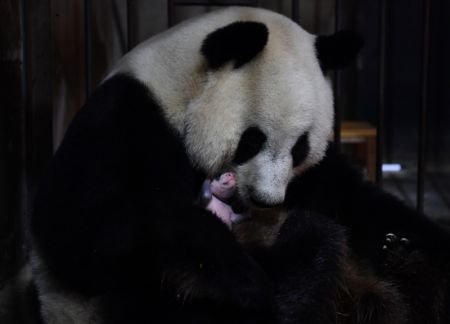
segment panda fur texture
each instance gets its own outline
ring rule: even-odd
[[[415,210],[405,205],[399,200],[363,178],[361,173],[330,145],[324,158],[321,162],[290,182],[285,199],[286,208],[305,210],[327,216],[345,229],[350,255],[347,264],[346,286],[354,309],[346,312],[359,319],[356,323],[450,323],[450,234],[446,229]]]
[[[253,211],[253,217],[232,227],[236,238],[263,266],[270,275],[275,288],[274,303],[284,310],[282,323],[295,323],[299,322],[353,324],[388,324],[392,323],[411,324],[431,323],[442,324],[450,322],[450,235],[446,229],[414,210],[370,182],[364,180],[362,173],[352,165],[330,144],[325,156],[321,162],[293,179],[288,187],[284,204],[276,209]],[[335,295],[330,294],[330,286],[326,286],[328,293],[320,296],[321,303],[314,303],[309,308],[325,304],[328,309],[334,309],[327,319],[305,318],[295,312],[301,309],[298,303],[305,295],[305,291],[320,292],[320,285],[313,281],[322,279],[328,275],[328,281],[335,283]],[[317,273],[309,278],[307,270],[311,257],[305,256],[315,248],[317,242],[324,245],[313,254],[319,261],[323,252],[335,251],[310,268]],[[333,272],[321,271],[318,264],[331,260],[322,270],[337,266]],[[307,294],[309,302],[315,294]],[[324,295],[329,297],[327,303]]]
[[[330,84],[323,72],[343,65],[356,55],[361,45],[360,38],[346,32],[317,37],[306,32],[287,18],[266,10],[251,8],[226,8],[185,22],[139,45],[126,55],[92,95],[71,123],[39,189],[29,224],[32,238],[32,264],[44,323],[330,323],[335,317],[336,301],[343,279],[341,262],[345,251],[345,236],[340,226],[326,217],[291,209],[285,222],[293,225],[280,228],[283,233],[269,250],[245,250],[221,221],[196,203],[203,180],[231,167],[237,175],[239,197],[250,206],[268,207],[283,204],[287,186],[294,177],[317,164],[324,157],[333,122],[333,100]]]

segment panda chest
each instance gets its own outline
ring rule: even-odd
[[[281,208],[271,208],[273,209],[259,210],[252,210],[251,214],[252,216],[243,222],[233,225],[232,230],[238,242],[242,245],[247,248],[270,247],[275,243],[279,235],[281,227],[285,222],[288,216],[288,212]]]

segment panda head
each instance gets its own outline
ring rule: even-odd
[[[308,33],[292,21],[278,14],[265,12],[259,19],[232,22],[210,32],[203,41],[200,50],[207,68],[202,90],[188,105],[185,121],[184,135],[187,148],[194,162],[212,176],[224,169],[233,169],[236,174],[238,192],[245,204],[257,207],[275,206],[283,202],[288,182],[296,175],[317,163],[323,158],[332,132],[333,118],[333,95],[326,73],[329,69],[336,69],[351,61],[357,54],[362,45],[361,38],[350,32],[339,32],[330,36],[316,36]]]

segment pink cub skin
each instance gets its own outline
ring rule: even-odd
[[[225,201],[230,198],[233,194],[235,190],[236,186],[236,179],[234,174],[230,172],[225,172],[227,173],[222,174],[218,180],[215,179],[211,181],[211,190],[214,195],[218,198],[224,201]]]
[[[235,191],[236,187],[236,178],[234,174],[230,172],[226,172],[221,175],[218,179],[209,180],[205,180],[204,191],[211,190],[211,197],[207,205],[206,204],[206,209],[209,210],[225,223],[229,227],[231,228],[232,223],[239,220],[243,218],[243,216],[239,214],[235,214],[230,206],[225,202],[232,197]]]

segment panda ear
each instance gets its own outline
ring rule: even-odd
[[[230,61],[234,61],[234,68],[238,68],[244,65],[253,59],[257,54],[263,50],[268,40],[268,29],[263,23],[247,21],[238,21],[216,30],[208,35],[204,41],[201,48],[201,52],[208,62],[210,69],[216,69],[220,67],[224,64]]]
[[[328,36],[317,36],[315,44],[318,58],[321,67],[324,72],[345,67],[358,55],[364,44],[364,42],[361,36],[355,32],[342,30]]]

